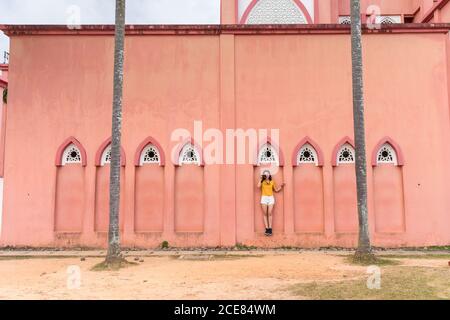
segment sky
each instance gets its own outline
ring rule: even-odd
[[[0,24],[71,24],[75,21],[79,21],[83,24],[114,24],[114,0],[0,0]],[[220,0],[127,0],[126,24],[220,24]],[[9,40],[0,30],[0,63],[3,63],[3,51],[9,51]]]

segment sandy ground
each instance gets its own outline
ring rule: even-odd
[[[90,271],[92,267],[104,259],[97,257],[87,257],[85,261],[81,261],[80,257],[50,257],[43,254],[37,257],[27,258],[7,257],[0,255],[0,299],[298,299],[302,297],[292,295],[287,289],[290,285],[302,282],[319,281],[333,281],[359,279],[366,281],[366,267],[346,265],[344,258],[333,253],[313,252],[292,252],[290,253],[263,253],[250,255],[240,254],[239,256],[221,255],[214,257],[207,253],[201,255],[189,255],[141,256],[142,262],[118,271]],[[423,265],[438,266],[448,262],[441,260],[430,262],[415,259],[406,261],[410,265]],[[80,288],[70,288],[76,285],[76,277],[71,266],[78,266],[80,270]],[[132,256],[127,260],[134,261]]]

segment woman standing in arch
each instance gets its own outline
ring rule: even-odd
[[[272,225],[273,219],[273,215],[272,215],[275,203],[274,191],[278,193],[283,189],[285,183],[282,183],[278,189],[272,178],[270,170],[265,170],[262,175],[257,187],[261,189],[261,207],[263,212],[263,216],[265,228],[265,236],[273,236]]]

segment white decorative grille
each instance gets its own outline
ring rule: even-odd
[[[101,159],[101,166],[112,163],[111,162],[111,144],[109,144],[104,150]]]
[[[302,12],[295,2],[291,0],[259,0],[248,16],[246,23],[249,24],[307,24],[307,20]]]
[[[160,164],[160,155],[159,151],[156,146],[152,145],[154,144],[148,144],[143,150],[140,157],[140,164],[141,166],[145,164]]]
[[[279,163],[279,159],[278,154],[274,147],[267,143],[263,145],[259,151],[258,158],[258,164],[274,164],[278,165]]]
[[[200,155],[198,151],[195,147],[195,146],[189,143],[183,147],[183,148],[180,153],[179,161],[179,165],[188,164],[193,164],[200,165]]]
[[[349,16],[340,16],[339,19],[339,24],[341,24],[350,25],[351,23],[351,17]]]
[[[376,19],[376,23],[379,24],[398,24],[402,22],[401,16],[377,16]]]
[[[304,164],[313,164],[318,165],[318,156],[316,151],[313,146],[309,144],[305,144],[300,150],[298,153],[297,158],[297,165]]]
[[[355,151],[353,147],[350,144],[346,143],[339,150],[337,154],[337,164],[351,164],[355,163]]]
[[[394,149],[389,143],[385,143],[379,150],[377,154],[377,164],[389,164],[398,165],[398,162],[396,153]]]
[[[71,164],[75,164],[82,163],[82,159],[80,150],[78,148],[75,144],[71,143],[71,144],[67,146],[63,153],[62,158],[62,165]]]

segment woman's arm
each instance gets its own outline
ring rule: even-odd
[[[258,181],[257,188],[261,188],[261,184],[262,182],[260,178]]]
[[[274,187],[275,192],[278,193],[281,191],[282,191],[282,190],[285,185],[284,181],[280,186],[278,189],[276,185]]]

